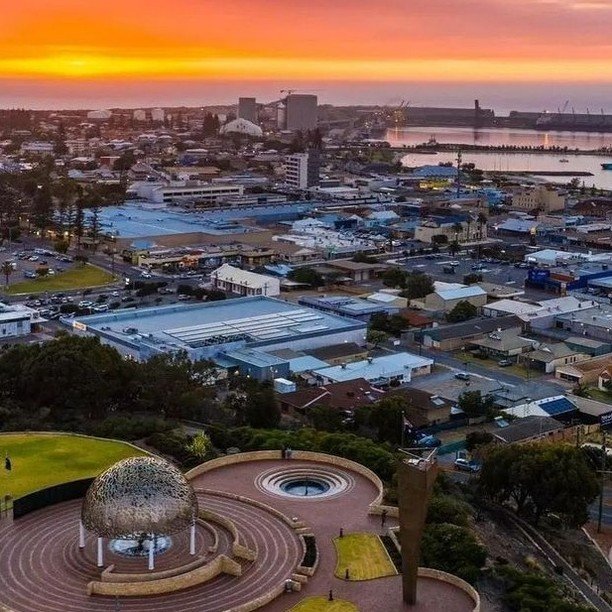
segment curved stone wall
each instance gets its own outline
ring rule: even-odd
[[[462,579],[454,575],[438,570],[422,567],[418,567],[418,576],[421,578],[427,578],[447,583],[463,591],[471,598],[474,603],[474,607],[472,612],[480,612],[480,597],[477,591],[468,583]]]
[[[171,593],[205,583],[222,573],[226,573],[236,576],[241,575],[242,569],[238,563],[224,555],[220,555],[208,564],[179,575],[149,581],[129,582],[113,582],[91,581],[87,586],[89,595],[97,595],[131,597],[136,596],[150,596]]]

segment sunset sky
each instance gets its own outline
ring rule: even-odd
[[[284,79],[292,84],[302,81],[418,81],[425,82],[494,81],[540,83],[544,81],[612,83],[612,0],[225,0],[21,0],[3,5],[0,23],[0,78],[12,86],[35,81],[56,82],[58,89],[80,81],[114,83],[160,80],[201,81]]]

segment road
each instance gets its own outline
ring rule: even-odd
[[[540,389],[544,390],[551,395],[558,395],[566,393],[567,389],[563,384],[552,379],[546,379],[540,376],[535,378],[527,379],[520,376],[502,371],[498,369],[492,370],[483,365],[471,362],[467,363],[445,352],[419,347],[418,351],[421,355],[432,358],[438,364],[443,365],[455,371],[467,372],[472,375],[476,375],[491,380],[496,381],[501,385],[512,387],[537,385]],[[414,351],[417,352],[415,347]]]

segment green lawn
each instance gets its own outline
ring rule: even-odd
[[[70,435],[66,434],[48,435],[22,433],[24,434],[0,434],[0,451],[2,462],[0,469],[0,498],[9,493],[16,498],[45,487],[96,475],[117,461],[131,456],[145,454],[124,443]],[[11,472],[4,470],[4,459],[7,453],[13,463]]]
[[[608,391],[603,391],[596,387],[590,387],[587,389],[588,397],[594,400],[599,401],[605,403],[612,404],[612,393],[606,392]]]
[[[334,538],[337,555],[337,561],[335,575],[339,578],[345,578],[346,569],[349,568],[349,580],[366,580],[385,576],[396,575],[397,571],[381,541],[377,535],[372,533],[354,533]]]
[[[92,287],[108,284],[113,282],[115,278],[103,269],[87,264],[86,265],[78,266],[54,275],[20,282],[10,285],[8,289],[8,294],[31,294],[45,292],[53,292]]]
[[[344,600],[340,600],[328,601],[327,597],[310,597],[303,600],[295,606],[291,608],[288,612],[358,612],[358,608],[353,604]]]

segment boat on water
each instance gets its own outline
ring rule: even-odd
[[[612,170],[612,162],[605,162],[601,164],[602,169],[605,170]]]

